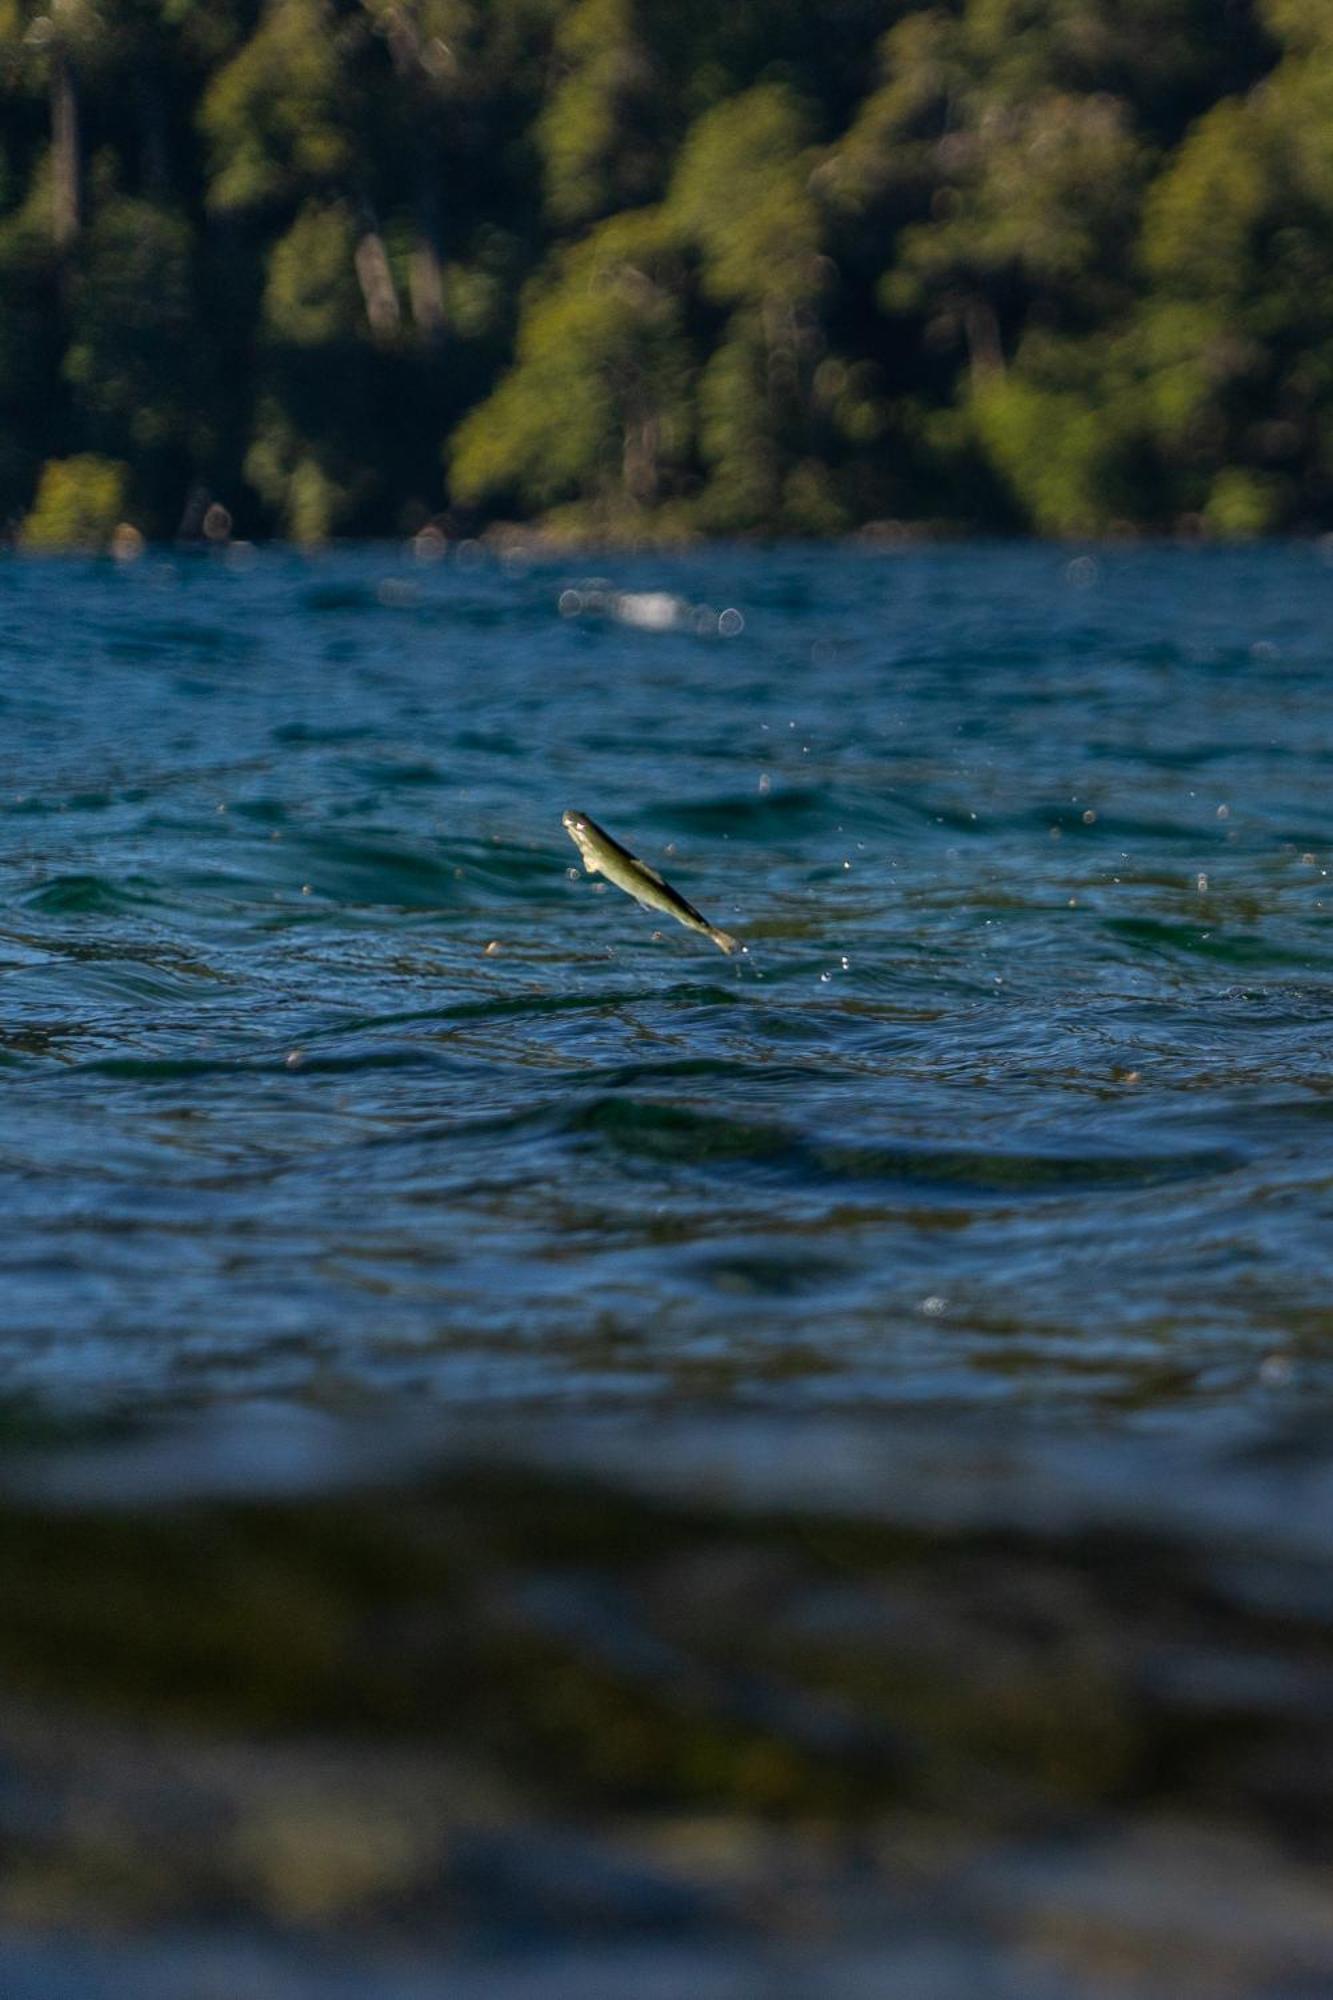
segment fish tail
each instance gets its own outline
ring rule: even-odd
[[[739,940],[712,924],[707,924],[706,933],[709,938],[720,950],[730,955],[741,951],[743,947]]]

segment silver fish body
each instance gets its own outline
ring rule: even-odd
[[[586,815],[570,810],[562,815],[562,824],[578,849],[587,874],[600,874],[647,909],[661,911],[709,940],[728,955],[742,949],[740,942],[708,921],[653,868],[637,858]]]

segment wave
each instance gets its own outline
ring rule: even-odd
[[[966,1200],[1048,1198],[1131,1191],[1228,1175],[1245,1164],[1240,1153],[1223,1146],[1177,1147],[1160,1151],[1006,1150],[950,1142],[868,1143],[808,1133],[783,1121],[634,1097],[621,1092],[519,1107],[493,1117],[467,1119],[433,1128],[435,1136],[465,1147],[470,1139],[523,1138],[573,1145],[575,1152],[600,1152],[637,1168],[759,1172],[767,1177],[828,1188],[835,1185],[924,1189]],[[737,1067],[731,1080],[753,1085],[754,1079]]]
[[[152,902],[155,896],[140,876],[116,881],[92,873],[79,873],[55,877],[22,895],[19,900],[23,907],[53,915],[117,915]]]

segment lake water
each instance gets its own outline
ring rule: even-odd
[[[0,1734],[18,1885],[0,1891],[0,1974],[9,1995],[426,1993],[652,1993],[1312,2000],[1333,1990],[1333,1446],[1333,820],[1333,564],[1306,546],[1267,550],[716,550],[603,563],[366,551],[0,565],[0,1429],[4,1450],[0,1673],[19,1706]],[[560,812],[589,812],[748,947],[735,959],[580,872]]]

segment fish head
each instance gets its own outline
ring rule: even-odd
[[[594,824],[584,814],[568,809],[562,816],[562,825],[578,849],[586,871],[591,874],[601,872],[596,847],[596,830]]]

